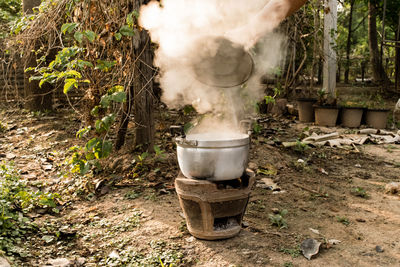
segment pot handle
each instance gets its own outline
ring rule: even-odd
[[[182,137],[176,137],[175,140],[176,143],[180,145],[184,145],[196,147],[198,144],[197,140],[188,140]]]
[[[242,128],[242,130],[250,135],[252,131],[251,132],[252,128],[252,121],[250,120],[242,120],[239,122],[240,128],[241,130]]]

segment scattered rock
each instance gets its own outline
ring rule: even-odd
[[[277,208],[272,208],[271,211],[275,214],[279,214],[280,212],[281,211]]]
[[[52,170],[53,166],[50,164],[43,164],[42,166],[43,170],[48,171]]]
[[[363,223],[367,221],[366,220],[361,218],[357,218],[356,221],[359,222]]]
[[[309,228],[310,231],[318,235],[320,235],[320,234],[319,230],[311,228]]]
[[[10,154],[6,154],[6,159],[11,160],[15,159],[16,157],[16,155],[12,153],[8,153]]]
[[[318,254],[321,243],[314,239],[307,239],[302,242],[300,247],[303,254],[308,260],[311,260],[311,257],[317,254]]]
[[[362,167],[361,165],[357,163],[356,165],[355,163],[355,167],[359,168],[363,168]]]
[[[11,266],[7,259],[2,257],[0,257],[0,267],[11,267]]]
[[[379,245],[375,247],[376,252],[381,253],[385,252],[384,251],[384,249],[380,246]]]
[[[272,179],[268,178],[262,178],[257,186],[262,188],[274,191],[280,191],[281,189]]]
[[[245,221],[242,221],[242,227],[245,228],[249,227],[249,223]]]
[[[185,239],[185,241],[189,243],[191,243],[195,241],[195,237],[192,236]]]
[[[120,257],[117,251],[115,251],[115,250],[111,252],[108,256],[108,258],[113,259],[119,259]]]
[[[258,166],[258,165],[253,162],[251,162],[248,164],[248,168],[249,168],[254,171],[257,170]]]
[[[322,174],[329,175],[329,174],[326,170],[322,168],[318,168],[318,169]]]
[[[334,239],[330,239],[329,241],[328,239],[328,244],[332,245],[336,245],[342,242],[339,240]]]
[[[51,259],[47,262],[51,265],[49,266],[56,267],[69,267],[73,265],[71,261],[65,258],[59,258],[55,259]]]
[[[385,187],[385,193],[390,194],[396,194],[400,193],[400,182],[392,182],[388,184]]]

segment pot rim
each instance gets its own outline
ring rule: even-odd
[[[218,140],[204,140],[201,136],[206,134],[190,134],[185,137],[179,137],[175,138],[175,141],[178,146],[184,147],[188,147],[211,148],[228,148],[233,147],[244,146],[249,145],[250,141],[250,137],[248,134],[236,133],[234,138],[229,138]]]

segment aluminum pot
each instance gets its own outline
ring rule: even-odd
[[[219,181],[236,179],[241,177],[245,170],[248,163],[249,147],[250,139],[248,134],[244,134],[238,133],[225,136],[206,134],[189,134],[185,138],[181,137],[176,138],[178,163],[182,172],[185,177],[197,179],[206,179],[212,181]]]

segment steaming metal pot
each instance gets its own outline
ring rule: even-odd
[[[183,175],[189,178],[202,179],[206,179],[212,181],[233,180],[241,177],[245,170],[248,162],[249,147],[250,139],[248,134],[236,134],[226,137],[214,136],[206,133],[204,134],[194,134],[176,138],[178,162]]]

